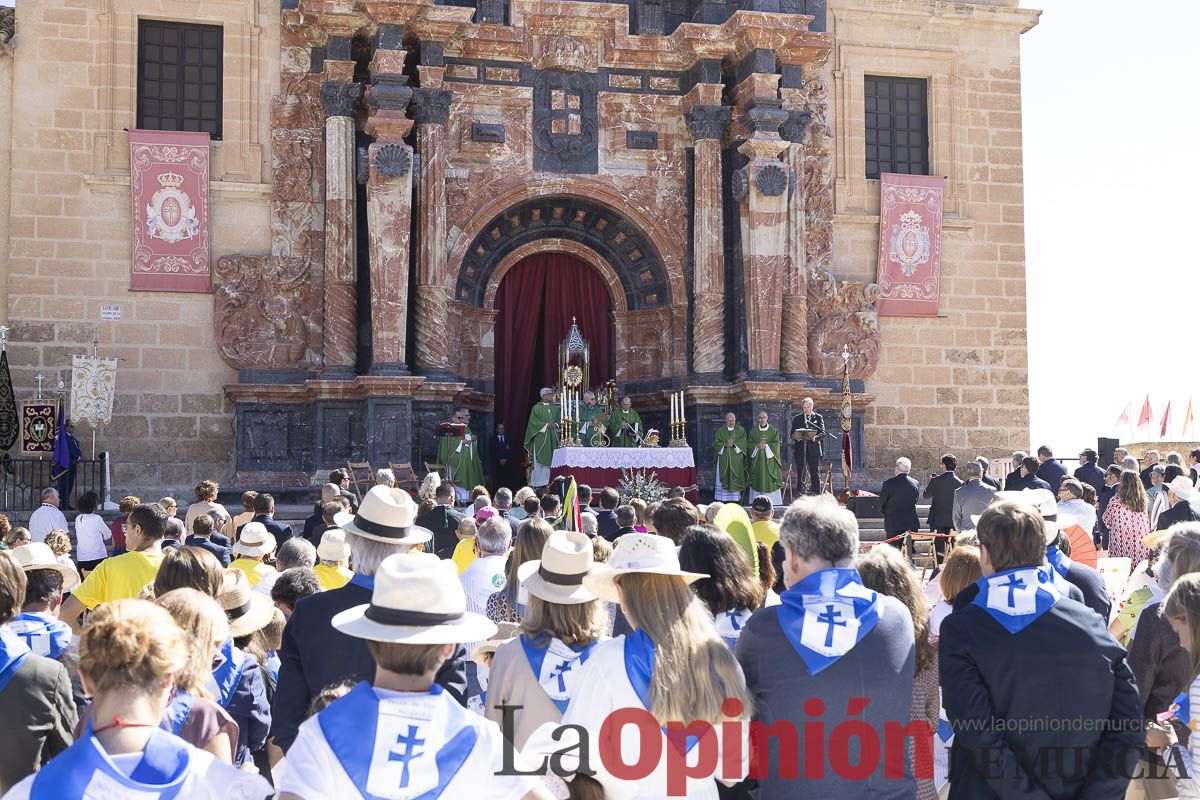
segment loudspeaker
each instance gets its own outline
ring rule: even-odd
[[[848,499],[848,505],[850,509],[855,515],[857,519],[877,519],[882,517],[880,497],[876,496],[856,496]]]
[[[1114,454],[1115,450],[1119,445],[1119,439],[1111,438],[1099,437],[1097,441],[1098,465],[1102,468],[1106,468],[1114,462]]]

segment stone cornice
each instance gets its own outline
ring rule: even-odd
[[[1038,10],[1018,8],[1015,3],[1003,5],[981,2],[962,2],[954,0],[840,0],[835,4],[831,4],[829,11],[832,16],[839,17],[856,14],[865,14],[874,17],[891,15],[898,17],[923,17],[955,24],[965,24],[1013,30],[1019,33],[1026,33],[1038,24],[1042,12]]]

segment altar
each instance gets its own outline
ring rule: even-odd
[[[678,447],[561,447],[554,450],[551,468],[551,479],[574,477],[578,483],[587,484],[598,494],[598,489],[618,486],[624,471],[645,471],[656,475],[658,481],[668,488],[681,487],[690,501],[697,502],[699,498],[696,468],[692,447]]]

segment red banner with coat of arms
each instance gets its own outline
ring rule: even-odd
[[[926,176],[885,173],[881,175],[880,232],[878,270],[879,298],[876,303],[877,313],[882,316],[937,316],[940,295],[940,267],[944,179],[939,176]]]
[[[129,134],[133,215],[133,240],[131,291],[212,292],[208,204],[210,141],[209,133],[131,130]]]

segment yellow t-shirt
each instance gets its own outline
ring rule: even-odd
[[[772,520],[761,520],[752,523],[752,529],[756,540],[765,544],[769,550],[780,538],[780,525],[776,522]]]
[[[316,575],[323,590],[331,590],[343,587],[353,577],[353,573],[344,566],[330,566],[323,564],[317,564],[313,570]]]
[[[257,585],[262,578],[275,571],[274,568],[256,559],[252,558],[243,557],[235,560],[228,567],[232,569],[237,569],[245,573],[252,588]]]
[[[462,574],[476,558],[474,551],[474,537],[470,537],[459,541],[452,555],[452,559],[457,566],[458,574]]]
[[[84,579],[73,595],[90,610],[94,610],[97,606],[119,600],[137,598],[145,587],[154,580],[162,560],[162,552],[152,553],[136,551],[105,559]]]

